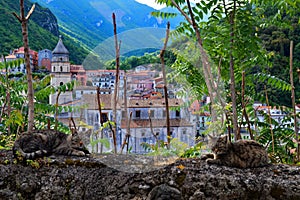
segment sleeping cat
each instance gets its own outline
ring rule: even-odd
[[[215,137],[209,136],[209,141],[213,154],[207,154],[200,158],[206,160],[208,164],[216,164],[230,166],[232,167],[245,168],[259,167],[268,165],[269,162],[268,155],[264,147],[255,141],[253,140],[239,140],[233,143],[228,142],[227,136]]]
[[[32,159],[45,156],[54,155],[85,156],[89,153],[83,144],[79,137],[77,132],[68,135],[64,133],[58,131],[52,130],[35,130],[30,133],[23,133],[15,142],[13,148],[13,153],[16,158],[20,156],[26,159]]]

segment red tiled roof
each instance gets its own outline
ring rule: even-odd
[[[98,109],[98,102],[97,95],[95,94],[83,94],[83,96],[82,101],[84,105],[87,105],[87,109]],[[102,109],[108,110],[109,109],[113,109],[113,103],[112,105],[113,99],[113,95],[111,94],[100,94],[100,102],[101,100]],[[120,102],[117,103],[117,108],[121,107],[120,106]]]

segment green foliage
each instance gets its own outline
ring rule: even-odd
[[[111,128],[115,127],[116,123],[115,125],[115,122],[111,121],[106,121],[108,122],[103,123],[103,127],[102,125],[101,130],[106,129],[113,129]]]
[[[28,159],[27,161],[26,159],[26,164],[31,166],[32,168],[39,169],[40,167],[40,165],[38,161],[36,160],[32,160]]]
[[[159,156],[157,155],[164,156],[179,156],[179,157],[184,154],[185,151],[188,147],[189,146],[185,143],[178,140],[180,139],[176,138],[172,138],[170,142],[169,148],[167,148],[163,140],[158,140],[154,145],[143,142],[141,145],[146,151],[149,151],[149,153],[147,153],[147,155],[152,156]]]
[[[110,143],[108,139],[109,138],[97,139],[93,139],[93,137],[90,138],[90,143],[92,147],[92,154],[94,151],[94,149],[96,145],[100,143],[102,145],[106,148],[109,149],[110,147]]]
[[[295,148],[296,148],[296,144],[293,140],[294,136],[294,132],[293,128],[294,124],[292,122],[292,115],[287,115],[279,122],[278,122],[271,118],[271,120],[269,115],[265,113],[261,113],[264,117],[264,122],[258,122],[258,128],[259,134],[257,138],[258,141],[266,146],[272,162],[275,163],[281,163],[294,164],[296,156]],[[274,153],[273,148],[272,133],[274,137]]]
[[[0,74],[0,105],[2,105],[0,112],[0,148],[11,148],[16,137],[21,132],[27,129],[26,125],[27,123],[27,99],[26,95],[27,91],[27,80],[25,74],[20,77],[15,77],[9,78],[11,74]],[[49,95],[54,93],[59,90],[63,92],[73,89],[75,83],[71,82],[57,87],[50,86],[50,76],[34,76],[33,84],[35,92],[35,129],[46,129],[49,121],[52,125],[51,128],[54,128],[55,120],[52,116],[57,112],[70,111],[77,109],[70,106],[61,106],[49,105],[48,102]],[[8,69],[8,68],[22,63],[22,60],[0,63],[0,69]],[[60,123],[57,129],[66,133],[70,132],[69,128]]]
[[[138,66],[152,64],[154,68],[159,68],[160,60],[158,56],[159,52],[155,51],[157,52],[151,53],[145,53],[141,56],[137,56],[123,57],[120,58],[120,69],[123,70],[128,70],[133,69]],[[105,67],[108,69],[115,69],[116,63],[115,64],[115,59],[111,60],[110,60],[105,63]],[[166,64],[169,65],[170,65],[170,63],[174,62],[174,56],[169,54],[170,55],[166,56]]]
[[[290,83],[287,83],[287,82],[280,79],[274,76],[272,76],[268,74],[259,73],[254,75],[257,81],[256,83],[262,83],[268,85],[270,87],[280,89],[282,91],[291,91],[291,87]]]
[[[190,148],[189,148],[186,150],[185,151],[181,156],[183,158],[196,158],[201,156],[202,154],[202,150],[203,144],[204,143],[200,142],[198,143],[194,146]]]
[[[226,106],[218,110],[225,111],[228,115],[226,125],[231,128],[232,105],[229,86],[231,79],[229,75],[229,66],[234,65],[234,74],[236,87],[238,119],[239,126],[244,127],[248,125],[245,121],[242,104],[244,99],[246,112],[249,118],[250,125],[255,126],[254,135],[256,139],[267,147],[273,162],[293,163],[295,156],[294,150],[296,143],[292,140],[294,133],[289,115],[279,123],[265,115],[265,120],[261,122],[257,121],[256,111],[252,107],[254,101],[266,102],[265,92],[268,93],[270,105],[283,105],[291,107],[289,75],[289,44],[291,39],[296,44],[294,48],[294,69],[300,68],[299,44],[300,40],[299,12],[300,2],[286,0],[272,1],[268,0],[258,1],[235,0],[223,1],[201,1],[192,5],[192,14],[188,9],[186,1],[174,0],[185,14],[190,17],[193,13],[194,20],[200,31],[204,49],[210,57],[211,69],[215,78],[215,83],[220,86],[224,83],[224,88],[218,87],[226,100]],[[171,76],[182,84],[183,94],[187,91],[199,100],[207,91],[201,69],[197,64],[200,60],[190,52],[195,52],[195,47],[189,44],[194,42],[196,33],[188,20],[183,20],[172,35],[178,37],[187,36],[188,40],[175,41],[172,45],[178,48],[174,51],[177,59],[173,66],[173,71]],[[293,73],[297,99],[299,103],[299,81],[295,69]],[[212,124],[207,131],[212,129],[226,130],[220,124]],[[170,0],[157,0],[158,3],[165,3],[171,7],[175,7]],[[152,13],[157,16],[166,17],[173,15],[160,13]],[[210,12],[210,16],[207,21],[203,21],[203,16]],[[241,97],[242,83],[245,87]],[[273,148],[272,134],[274,138],[274,153]],[[190,149],[192,153],[198,149]],[[192,154],[188,150],[188,155]],[[245,79],[242,78],[245,73]]]

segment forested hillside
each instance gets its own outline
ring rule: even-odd
[[[53,50],[58,40],[58,37],[60,33],[59,30],[56,17],[53,14],[48,8],[44,8],[37,4],[33,14],[30,19],[28,27],[29,33],[29,45],[32,50],[38,51],[44,49],[48,49]],[[17,20],[12,14],[14,12],[19,13],[19,0],[0,0],[0,55],[7,55],[12,50],[16,48],[23,46],[22,39],[21,24]],[[72,62],[80,64],[83,60],[87,54],[87,51],[80,47],[79,43],[75,43],[69,38],[65,34],[64,41],[70,52],[70,58]],[[28,11],[32,4],[27,0],[25,0],[26,11]]]
[[[33,2],[37,2],[46,7],[50,8],[53,13],[55,14],[58,19],[58,23],[62,32],[68,35],[88,48],[93,48],[105,39],[113,35],[112,13],[116,13],[116,21],[118,28],[118,33],[119,33],[137,28],[143,28],[150,27],[165,28],[166,26],[167,20],[151,16],[151,12],[156,10],[148,6],[139,3],[134,0],[109,0],[111,1],[103,0],[79,0],[75,1],[71,0],[54,0],[50,1],[46,0],[32,0]],[[171,27],[175,27],[178,23],[179,18],[171,19]]]

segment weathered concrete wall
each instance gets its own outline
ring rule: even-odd
[[[39,168],[24,164],[13,164],[13,159],[10,151],[0,151],[0,200],[11,199],[85,199],[89,200],[98,199],[136,199],[161,199],[175,200],[180,199],[198,200],[201,199],[220,199],[224,200],[229,199],[282,199],[286,200],[291,199],[300,199],[300,167],[295,167],[284,165],[274,165],[262,168],[248,169],[240,169],[221,166],[208,165],[203,161],[196,159],[183,159],[162,167],[164,163],[171,162],[159,158],[148,162],[147,158],[117,155],[118,156],[109,155],[97,156],[97,158],[59,157],[45,160],[40,164]]]

